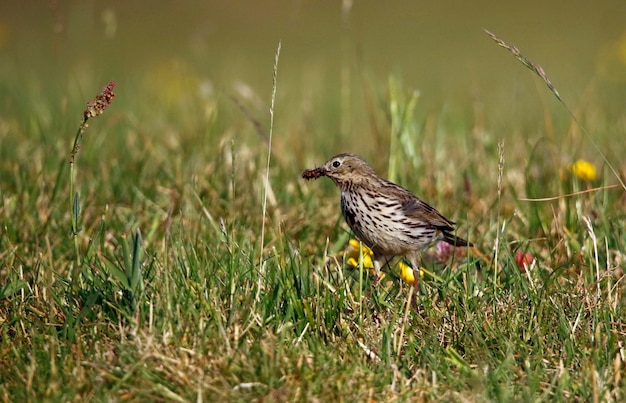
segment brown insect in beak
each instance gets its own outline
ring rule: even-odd
[[[321,167],[317,167],[319,168],[305,170],[302,174],[302,178],[308,180],[312,179],[316,179],[322,176],[325,176],[325,170]]]

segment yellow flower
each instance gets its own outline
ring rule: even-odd
[[[591,163],[582,159],[578,159],[572,166],[572,171],[577,178],[583,181],[591,181],[595,180],[597,176],[596,167]]]
[[[411,285],[413,285],[415,281],[415,278],[413,273],[413,269],[409,266],[402,262],[399,263],[400,273],[400,277],[407,283]],[[420,277],[423,278],[423,273],[420,269]]]
[[[350,239],[349,243],[348,258],[348,264],[354,267],[359,267],[359,259],[360,251],[359,253],[360,242],[355,239]],[[362,259],[363,268],[368,269],[370,275],[374,275],[374,267],[372,259],[373,253],[371,249],[365,245],[362,245],[363,261]],[[385,276],[385,273],[380,273],[380,277],[381,281]]]
[[[360,242],[355,239],[350,239],[348,253],[348,264],[354,267],[359,267],[359,252]],[[398,263],[399,275],[405,282],[412,285],[415,281],[412,268],[408,265],[402,262]],[[362,245],[363,255],[363,267],[369,270],[370,275],[374,275],[374,267],[372,259],[373,253],[371,249],[365,245]],[[380,273],[381,280],[385,277],[385,273]],[[422,271],[420,271],[420,277],[423,277]]]

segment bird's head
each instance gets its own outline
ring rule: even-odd
[[[306,179],[316,179],[322,176],[330,177],[337,185],[341,187],[349,183],[356,184],[377,178],[376,174],[372,167],[355,154],[343,153],[332,157],[321,166],[314,169],[304,171],[302,177]]]

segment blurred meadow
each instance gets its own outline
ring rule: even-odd
[[[303,1],[3,2],[0,6],[0,392],[1,400],[260,401],[464,401],[625,400],[626,307],[623,301],[626,246],[626,3],[619,0],[588,2],[445,1]],[[437,245],[423,255],[424,275],[418,295],[412,295],[400,263],[387,268],[383,282],[374,286],[339,209],[339,192],[329,180],[306,182],[299,175],[341,151],[360,154],[382,175],[403,185],[458,223],[458,234],[472,241],[480,252],[444,250]],[[87,120],[72,169],[69,155],[85,109],[111,80],[115,83],[113,102]],[[561,103],[542,79],[484,33],[485,28],[518,49],[548,76],[562,98]]]

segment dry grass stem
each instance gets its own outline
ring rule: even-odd
[[[485,33],[500,46],[506,49],[519,61],[525,66],[535,73],[540,77],[562,105],[576,124],[593,145],[596,150],[602,157],[604,161],[611,170],[619,182],[622,188],[626,191],[626,185],[618,172],[610,162],[604,153],[600,149],[596,142],[589,134],[584,126],[580,123],[575,115],[561,97],[557,89],[551,82],[543,68],[539,65],[531,61],[530,59],[523,55],[519,49],[513,45],[511,45],[501,39],[491,32],[485,29]]]

